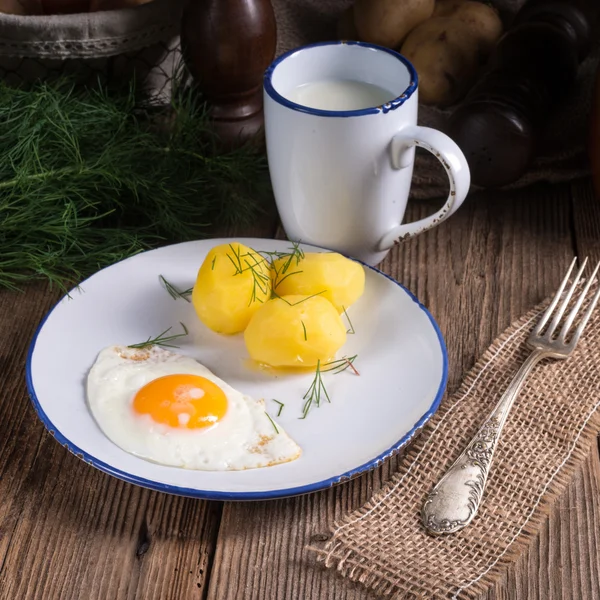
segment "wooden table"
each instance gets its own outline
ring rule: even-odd
[[[119,481],[85,464],[56,443],[39,422],[27,397],[23,367],[28,344],[42,316],[59,297],[58,292],[48,294],[44,285],[34,284],[23,295],[0,291],[0,598],[13,600],[172,599],[240,600],[244,599],[371,600],[375,596],[317,564],[304,547],[312,540],[320,540],[333,519],[364,503],[395,469],[396,459],[374,472],[324,492],[273,502],[239,503],[206,502],[156,493]],[[517,193],[487,193],[470,197],[458,213],[442,226],[395,249],[382,267],[417,294],[438,320],[447,341],[450,364],[449,392],[457,387],[464,373],[503,328],[555,289],[574,254],[600,259],[600,203],[594,199],[589,181],[560,186],[541,186]],[[575,477],[537,539],[488,598],[530,600],[587,600],[600,598],[600,464],[596,447],[581,473]],[[277,232],[274,214],[252,230],[228,233],[273,236]],[[408,218],[419,218],[436,208],[437,202],[412,204]]]

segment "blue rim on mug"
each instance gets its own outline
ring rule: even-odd
[[[394,50],[381,46],[364,42],[340,40],[342,41],[335,41],[320,42],[299,47],[291,50],[274,60],[266,70],[263,78],[264,88],[267,93],[273,100],[282,105],[294,110],[317,116],[336,117],[350,117],[370,115],[389,112],[403,105],[412,95],[416,91],[418,84],[418,76],[416,70],[410,61]],[[353,45],[385,52],[396,58],[406,67],[410,74],[410,83],[403,93],[384,105],[357,110],[343,111],[337,111],[318,109],[301,105],[289,100],[276,91],[272,83],[272,78],[274,71],[280,63],[289,57],[305,50],[317,47],[335,45]]]

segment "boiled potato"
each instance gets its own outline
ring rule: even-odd
[[[290,261],[284,258],[275,261],[273,265],[273,288],[277,295],[297,294],[306,295],[318,294],[332,303],[336,310],[340,313],[354,303],[363,294],[365,283],[365,274],[363,266],[337,253],[324,252],[322,253],[305,253],[303,259]],[[288,269],[284,272],[286,263],[290,263]]]
[[[271,297],[270,267],[266,260],[250,248],[238,243],[215,246],[207,255],[199,270],[192,294],[192,303],[200,320],[213,331],[226,334],[232,334],[244,331],[253,314]]]
[[[398,46],[412,29],[430,17],[434,10],[435,0],[356,0],[354,7],[354,23],[360,40],[393,48]]]
[[[254,361],[274,367],[314,367],[319,362],[324,363],[334,358],[335,354],[346,341],[346,328],[339,314],[328,300],[320,296],[289,295],[269,300],[254,313],[244,333],[245,343],[250,356]]]

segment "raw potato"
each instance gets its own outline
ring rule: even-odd
[[[503,26],[497,11],[491,6],[482,2],[470,0],[440,0],[436,3],[433,18],[447,16],[456,20],[466,26],[470,34],[475,36],[480,46],[480,51],[489,54],[498,41],[503,32]]]
[[[353,304],[364,293],[365,279],[364,266],[337,253],[325,252],[321,253],[305,253],[304,258],[297,263],[293,260],[286,273],[283,272],[287,259],[280,259],[274,262],[274,277],[273,284],[275,292],[279,295],[295,294],[308,295],[318,294],[331,302],[339,313]]]
[[[253,314],[270,298],[271,290],[270,269],[266,260],[246,246],[236,243],[217,246],[209,252],[199,270],[192,294],[192,303],[200,320],[209,328],[219,333],[234,334],[244,330]]]
[[[435,0],[356,0],[354,7],[354,22],[360,40],[392,48],[398,47],[413,28],[432,16],[434,10]]]
[[[268,301],[256,311],[246,329],[244,335],[246,346],[251,358],[256,362],[274,367],[315,367],[318,361],[324,363],[331,360],[346,341],[346,328],[340,316],[329,301],[319,296],[310,297],[301,295],[288,295]]]
[[[455,103],[468,91],[478,73],[479,68],[483,65],[502,34],[502,25],[495,10],[479,2],[451,0],[443,0],[441,9],[436,9],[438,14],[448,16],[435,16],[415,28],[409,35],[402,46],[401,53],[413,63],[419,76],[419,99],[422,103],[441,106],[447,106]]]

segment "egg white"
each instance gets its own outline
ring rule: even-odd
[[[300,456],[302,450],[285,432],[279,424],[275,425],[266,414],[264,400],[256,400],[239,392],[217,377],[208,369],[193,359],[155,346],[145,349],[133,349],[122,346],[110,346],[100,352],[88,375],[87,392],[89,407],[97,423],[107,437],[128,453],[160,464],[191,469],[216,471],[249,469],[270,466],[294,460]],[[222,389],[227,398],[228,406],[224,417],[213,426],[198,429],[174,428],[155,422],[150,415],[140,415],[133,410],[133,400],[139,389],[154,379],[171,374],[187,374],[198,375],[210,380]]]

